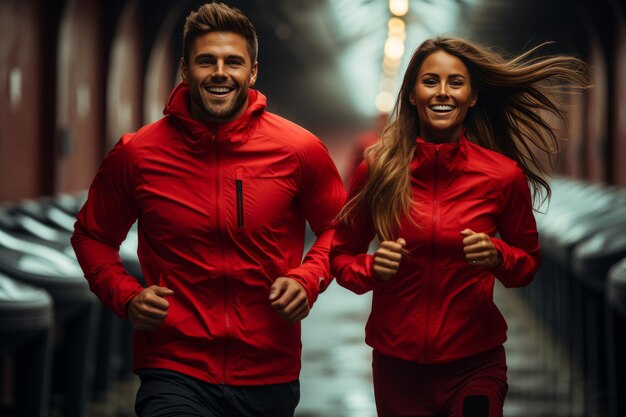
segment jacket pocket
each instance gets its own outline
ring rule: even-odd
[[[236,169],[236,200],[237,222],[237,227],[240,228],[244,226],[244,204],[243,181],[243,175],[241,169]]]

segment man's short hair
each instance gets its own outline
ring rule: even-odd
[[[238,34],[242,36],[246,39],[249,53],[252,65],[256,62],[258,54],[258,38],[254,27],[248,18],[238,8],[230,7],[221,2],[207,3],[203,5],[197,10],[192,12],[187,16],[183,32],[183,57],[188,64],[191,46],[196,39],[204,34],[217,31],[220,32],[230,32]]]

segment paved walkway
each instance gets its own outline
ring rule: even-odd
[[[302,340],[303,344],[301,383],[301,400],[295,417],[376,417],[371,379],[371,348],[364,343],[364,328],[370,308],[371,293],[359,296],[334,283],[318,299],[309,316],[303,322]]]

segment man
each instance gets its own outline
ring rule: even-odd
[[[258,74],[256,30],[240,11],[220,3],[206,4],[188,16],[184,29],[184,53],[181,64],[183,82],[176,86],[167,103],[164,118],[122,138],[104,161],[91,186],[87,202],[79,214],[72,243],[90,286],[103,303],[135,326],[134,368],[142,380],[135,406],[138,416],[292,416],[299,399],[300,321],[331,280],[327,256],[333,231],[331,225],[345,198],[342,182],[323,144],[308,131],[266,110],[266,98],[252,87]],[[143,288],[121,265],[117,250],[136,218],[139,226],[139,256],[148,288]],[[302,261],[306,220],[318,238]]]

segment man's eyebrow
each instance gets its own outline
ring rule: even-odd
[[[215,58],[216,56],[215,54],[209,53],[200,53],[202,54],[198,54],[195,58],[197,59],[202,58],[209,58],[207,57]],[[226,55],[225,59],[238,59],[245,60],[245,57],[242,55],[236,54]]]

